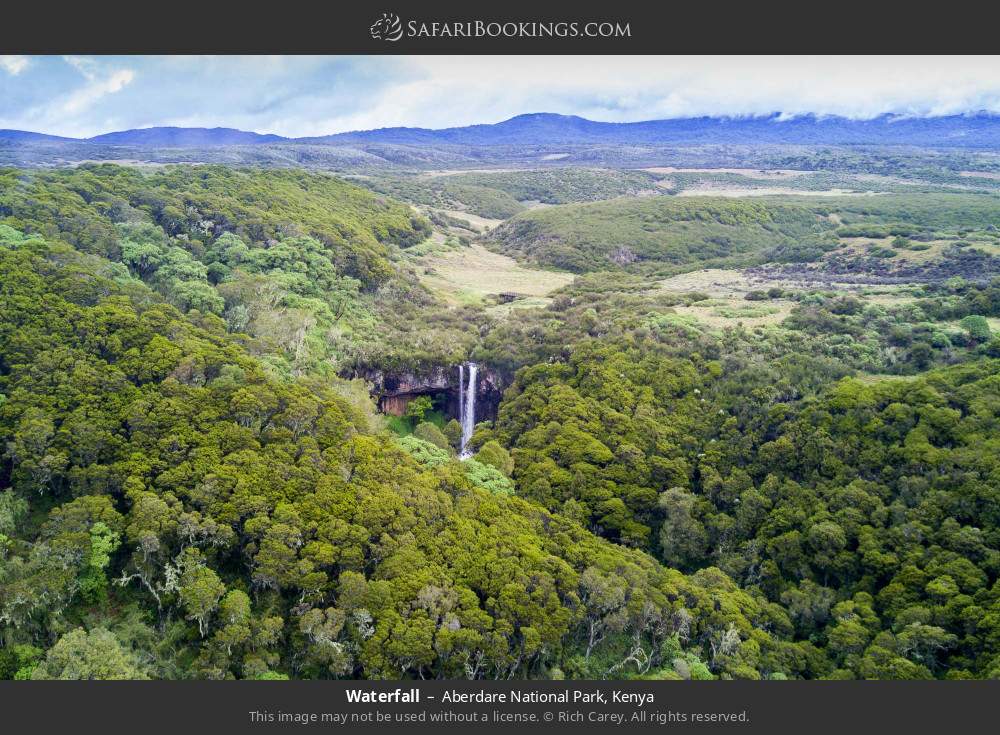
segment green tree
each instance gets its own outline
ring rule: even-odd
[[[991,334],[991,330],[988,322],[985,317],[978,315],[970,315],[963,318],[960,323],[968,334],[970,339],[980,343],[989,341]]]
[[[695,514],[696,497],[682,488],[671,488],[663,493],[658,500],[658,506],[665,516],[660,532],[660,542],[664,558],[668,563],[681,567],[687,567],[696,563],[702,559],[707,551],[708,535],[704,526],[697,518]]]
[[[509,452],[505,449],[495,440],[491,440],[484,443],[479,449],[475,456],[478,461],[491,466],[509,476],[512,475],[514,468],[513,460]]]
[[[460,423],[455,419],[450,419],[445,425],[443,431],[448,440],[451,447],[457,451],[460,447],[462,432],[462,428]]]
[[[433,407],[432,399],[428,396],[422,395],[413,399],[408,403],[404,414],[404,418],[410,421],[411,425],[416,425],[423,421],[426,415]]]
[[[80,627],[62,636],[47,653],[45,657],[33,670],[32,679],[38,680],[55,679],[88,680],[125,680],[148,679],[147,675],[131,653],[124,648],[111,632],[101,627],[86,631]]]
[[[81,578],[80,585],[81,593],[89,602],[96,602],[101,600],[106,596],[107,582],[105,571],[111,560],[111,556],[120,546],[120,535],[108,527],[104,522],[98,521],[90,528],[90,556],[84,573]]]
[[[415,428],[413,434],[416,438],[426,441],[441,449],[447,450],[451,447],[448,439],[442,431],[436,426],[429,422],[421,422]]]
[[[226,590],[225,586],[214,571],[203,564],[199,554],[194,549],[187,549],[180,562],[182,570],[179,581],[178,594],[188,614],[188,618],[197,622],[201,637],[206,635],[209,618],[216,609]]]

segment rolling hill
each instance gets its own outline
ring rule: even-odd
[[[162,147],[190,147],[267,144],[287,141],[289,139],[276,135],[243,131],[231,128],[192,128],[170,127],[150,127],[109,133],[88,138],[85,142],[108,145],[132,145]]]

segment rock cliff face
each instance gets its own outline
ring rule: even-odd
[[[457,365],[436,367],[419,373],[405,372],[370,371],[361,376],[372,384],[372,394],[383,413],[398,416],[403,415],[409,402],[420,395],[443,396],[446,404],[445,409],[449,417],[458,418],[460,414],[459,373]],[[504,387],[498,373],[485,365],[479,365],[476,384],[477,420],[494,420]]]

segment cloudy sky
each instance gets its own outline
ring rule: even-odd
[[[611,122],[703,115],[834,114],[864,118],[881,114],[934,115],[988,111],[1000,114],[1000,56],[986,57],[514,57],[455,56],[249,57],[42,57],[0,56],[0,126],[76,137],[152,125],[232,127],[295,137],[391,126],[444,127],[498,121],[526,112],[555,112]]]

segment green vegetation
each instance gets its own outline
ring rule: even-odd
[[[779,611],[710,568],[688,577],[660,565],[648,555],[601,540],[573,521],[511,494],[511,480],[488,463],[461,464],[419,439],[430,461],[413,458],[388,436],[368,433],[368,419],[325,380],[276,380],[226,333],[224,320],[210,314],[184,315],[109,261],[7,230],[0,253],[0,391],[6,398],[0,410],[3,500],[0,564],[0,617],[4,671],[31,678],[255,678],[356,676],[541,677],[557,668],[568,676],[678,674],[672,658],[681,644],[684,658],[716,676],[760,677],[776,665],[763,654],[779,645],[768,620],[781,620]]]
[[[1000,372],[1000,362],[986,361],[906,382],[890,381],[870,385],[844,380],[816,399],[796,405],[782,395],[745,385],[754,374],[747,366],[729,379],[736,366],[658,358],[653,344],[578,349],[567,365],[523,369],[502,408],[495,435],[511,448],[519,492],[621,543],[649,550],[671,566],[690,571],[714,565],[783,608],[798,639],[811,641],[813,653],[781,668],[784,673],[808,677],[925,678],[946,673],[952,676],[997,676],[1000,657],[989,641],[998,604],[998,499],[995,436],[1000,415],[992,398]]]
[[[375,191],[417,204],[448,210],[465,210],[488,219],[506,219],[526,209],[525,201],[546,204],[561,204],[590,201],[655,192],[656,177],[645,172],[576,168],[485,172],[451,172],[440,174],[365,177],[358,182]]]
[[[618,267],[647,274],[667,275],[691,268],[727,267],[763,263],[808,263],[839,247],[838,238],[857,237],[878,238],[897,236],[923,240],[976,234],[994,241],[998,199],[994,196],[959,194],[889,195],[873,197],[758,197],[742,199],[656,197],[625,199],[536,210],[516,216],[490,234],[489,241],[498,252],[552,267],[578,272],[600,271]],[[889,248],[878,248],[874,257],[892,257],[896,252]]]
[[[198,261],[217,237],[230,232],[252,247],[267,249],[277,240],[304,236],[320,240],[329,260],[344,274],[357,279],[369,289],[391,278],[387,246],[390,242],[404,248],[426,238],[426,226],[402,205],[381,200],[350,184],[329,176],[291,171],[243,171],[219,167],[171,167],[150,172],[110,165],[87,165],[68,171],[24,173],[9,169],[0,172],[0,212],[11,226],[69,243],[83,251],[117,260],[122,255],[115,224],[151,221]]]
[[[428,238],[430,224],[402,205],[330,176],[293,171],[236,170],[218,167],[171,167],[150,172],[107,165],[52,172],[0,170],[0,224],[59,241],[122,265],[121,274],[140,278],[181,310],[222,316],[229,332],[254,338],[247,346],[282,372],[331,374],[372,365],[437,363],[461,354],[466,314],[444,307],[423,286],[399,252]],[[429,340],[430,324],[422,334],[414,334],[414,321],[429,311],[440,326],[438,337]]]
[[[774,261],[810,260],[835,247],[834,227],[806,207],[776,202],[724,199],[683,199],[658,197],[646,199],[625,199],[536,210],[514,218],[492,232],[489,240],[499,252],[548,266],[576,272],[584,272],[635,265],[647,272],[687,266],[709,267],[726,263],[749,263],[767,249]]]
[[[638,195],[655,191],[656,177],[645,172],[601,169],[571,168],[557,169],[471,173],[454,176],[457,181],[486,187],[506,192],[519,201],[532,201],[554,205]]]
[[[734,167],[734,171],[653,173],[597,168],[613,153],[589,151],[588,168],[366,173],[351,184],[325,173],[196,165],[139,170],[99,164],[55,171],[0,171],[0,678],[533,678],[776,679],[1000,677],[1000,279],[997,188],[980,183],[959,194],[956,170],[994,171],[982,154],[823,149],[740,151],[692,147],[675,158]],[[460,460],[453,366],[468,359],[480,364],[480,403],[468,459]],[[703,185],[816,189],[858,185],[871,174],[875,196],[672,197]],[[443,210],[510,219],[480,237]],[[813,173],[739,172],[764,165]],[[676,184],[650,195],[663,175]],[[380,416],[372,398],[399,415]]]

